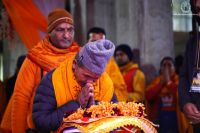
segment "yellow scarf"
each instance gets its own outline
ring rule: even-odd
[[[75,57],[72,57],[61,64],[54,72],[52,76],[52,80],[53,84],[58,107],[62,105],[71,100],[76,100],[78,95],[81,90],[81,86],[79,85],[75,79],[75,77],[72,70],[72,66],[74,58]],[[99,79],[94,83],[94,96],[95,100],[102,101],[110,101],[112,98],[114,90],[112,81],[111,80],[107,74],[108,73],[103,73]]]

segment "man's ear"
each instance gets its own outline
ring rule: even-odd
[[[77,64],[77,61],[75,60],[73,60],[72,68],[75,69]]]
[[[102,39],[105,39],[106,38],[104,34],[103,35]]]

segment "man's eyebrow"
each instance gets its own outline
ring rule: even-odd
[[[58,27],[55,29],[64,29],[66,28]]]

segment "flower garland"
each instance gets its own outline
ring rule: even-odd
[[[128,102],[127,103],[125,102],[112,103],[106,102],[99,102],[99,104],[97,105],[92,105],[90,108],[86,109],[79,108],[76,112],[68,116],[64,117],[64,121],[78,120],[86,121],[91,118],[95,119],[100,118],[110,117],[121,116],[128,116],[141,117],[145,117],[146,115],[144,111],[145,109],[144,105],[140,103]]]

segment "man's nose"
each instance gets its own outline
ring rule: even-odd
[[[93,83],[94,81],[90,79],[85,82],[89,83]]]
[[[72,37],[71,36],[71,34],[70,33],[65,31],[64,36],[66,38]]]

